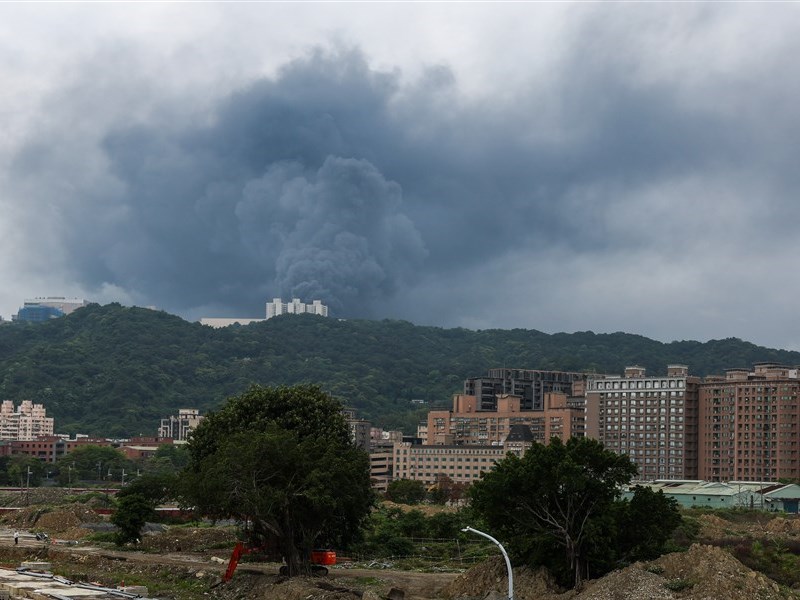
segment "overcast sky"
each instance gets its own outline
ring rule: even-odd
[[[391,318],[438,326],[636,333],[664,341],[737,337],[772,347],[800,349],[797,313],[800,224],[800,4],[709,3],[393,4],[4,4],[0,7],[0,315],[8,319],[28,296],[64,295],[162,308],[191,320],[206,316],[263,316],[265,302],[275,296],[323,299],[340,317]]]

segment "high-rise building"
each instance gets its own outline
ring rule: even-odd
[[[464,386],[464,394],[477,397],[479,401],[479,410],[497,410],[497,395],[508,394],[521,397],[521,410],[542,410],[544,406],[544,395],[549,392],[559,392],[571,396],[580,394],[572,386],[582,389],[587,377],[586,373],[555,371],[496,368],[490,370],[487,376],[466,379]]]
[[[624,376],[590,377],[587,382],[585,406],[586,418],[586,435],[602,442],[607,449],[629,456],[639,469],[638,478],[642,480],[669,479],[696,479],[698,475],[697,454],[697,422],[699,378],[688,375],[688,367],[681,365],[669,365],[666,376],[647,376],[643,367],[627,367]]]
[[[699,439],[698,450],[699,468],[698,477],[711,481],[776,481],[781,478],[797,479],[800,475],[800,369],[772,363],[756,363],[753,369],[734,368],[726,370],[724,377],[707,377],[699,389]]]
[[[32,440],[41,436],[53,436],[54,422],[53,418],[46,417],[46,410],[42,404],[35,404],[29,400],[22,401],[19,406],[15,408],[14,403],[8,399],[0,404],[0,440]]]
[[[303,303],[297,298],[293,298],[290,302],[284,303],[281,298],[274,298],[273,301],[266,304],[266,317],[267,319],[284,314],[312,314],[328,317],[328,307],[319,300],[315,300],[308,304]]]

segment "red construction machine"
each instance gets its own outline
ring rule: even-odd
[[[226,571],[222,579],[223,582],[227,582],[232,578],[235,571],[242,556],[249,554],[260,554],[265,557],[265,561],[272,562],[281,562],[283,559],[277,547],[277,544],[271,544],[259,546],[247,546],[244,542],[240,541],[235,545]],[[327,566],[336,564],[336,552],[327,550],[316,550],[311,552],[312,575],[324,576],[328,574]],[[288,575],[288,565],[282,565],[279,570],[281,575]]]

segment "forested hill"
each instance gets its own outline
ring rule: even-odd
[[[316,382],[378,424],[389,427],[411,426],[432,406],[449,406],[451,395],[461,391],[464,378],[483,375],[491,367],[575,370],[618,373],[627,365],[640,364],[653,374],[664,373],[667,363],[687,363],[692,374],[703,375],[760,361],[800,364],[800,353],[767,349],[734,338],[707,342],[682,341],[666,344],[635,335],[581,333],[552,335],[530,330],[472,330],[423,327],[400,321],[339,320],[306,315],[280,317],[247,326],[212,329],[163,312],[115,305],[91,305],[63,318],[38,325],[11,324],[0,327],[0,399],[31,400],[44,403],[59,432],[76,432],[114,436],[155,434],[159,419],[181,408],[215,409],[228,396],[241,392],[253,383],[271,385]],[[410,399],[427,399],[428,407],[411,404]]]

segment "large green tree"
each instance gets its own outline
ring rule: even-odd
[[[594,559],[598,557],[605,559],[616,536],[615,504],[623,484],[627,484],[636,473],[636,467],[628,457],[605,450],[599,442],[586,438],[572,438],[565,444],[555,437],[548,445],[536,444],[521,458],[510,454],[471,488],[472,507],[502,539],[508,540],[509,548],[516,561],[547,565],[562,582],[571,578],[576,586],[593,573]]]
[[[251,545],[276,547],[286,562],[290,576],[310,572],[310,552],[316,546],[344,546],[357,533],[373,502],[367,454],[354,446],[339,403],[315,385],[300,385],[292,387],[267,388],[254,386],[242,395],[229,399],[220,411],[209,415],[194,432],[189,443],[190,462],[182,476],[182,488],[186,501],[208,516],[218,518],[235,518],[245,524]]]

